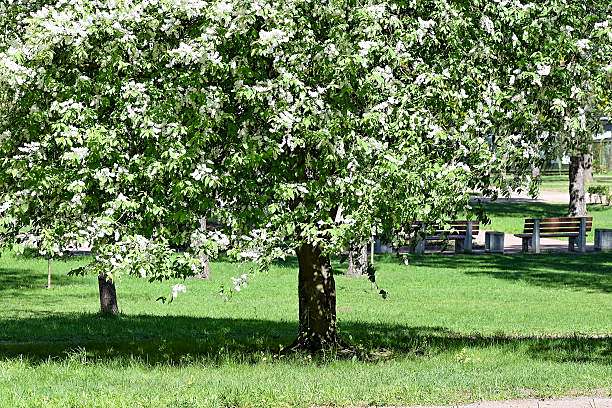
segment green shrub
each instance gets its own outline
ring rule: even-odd
[[[593,197],[597,197],[599,203],[603,203],[605,198],[606,203],[609,205],[611,201],[612,195],[610,192],[609,186],[605,185],[592,185],[587,188],[587,191],[590,197],[590,201],[593,202]]]

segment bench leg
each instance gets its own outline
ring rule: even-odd
[[[523,253],[527,253],[529,250],[529,243],[530,239],[528,238],[522,238],[522,251]]]
[[[424,239],[420,239],[417,243],[415,247],[415,254],[420,255],[424,254],[425,250],[425,241]]]
[[[569,237],[568,242],[568,251],[570,252],[574,252],[575,250],[576,237]]]
[[[473,229],[473,225],[471,221],[468,221],[466,227],[466,233],[465,238],[463,243],[464,249],[463,253],[472,253],[472,241]]]
[[[586,217],[581,217],[580,222],[580,227],[578,241],[578,248],[579,252],[583,253],[586,252]]]
[[[454,245],[455,251],[453,251],[457,254],[463,253],[465,250],[465,248],[464,241],[460,240],[454,240]]]
[[[463,252],[468,254],[471,253],[472,253],[472,239],[471,235],[467,237],[466,237],[464,241],[462,241],[463,245]]]

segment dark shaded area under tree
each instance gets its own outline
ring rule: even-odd
[[[47,361],[49,357],[61,361],[79,350],[86,353],[88,361],[105,360],[129,361],[135,358],[149,364],[178,364],[196,360],[214,365],[228,354],[245,362],[258,362],[262,352],[278,353],[278,344],[286,344],[295,337],[297,323],[261,320],[204,318],[177,316],[153,316],[145,315],[123,316],[111,319],[89,314],[65,314],[15,320],[0,320],[0,326],[5,328],[0,336],[0,358],[24,357],[34,363]],[[365,349],[364,359],[377,359],[376,351],[384,350],[387,356],[419,358],[470,347],[483,348],[494,346],[512,349],[524,347],[532,358],[558,362],[588,362],[612,364],[612,336],[546,336],[468,335],[454,332],[442,327],[418,327],[350,322],[340,322],[340,332],[352,335],[353,341]],[[68,329],[73,334],[68,338],[62,335]]]

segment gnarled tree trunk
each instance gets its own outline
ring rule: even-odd
[[[299,308],[299,328],[298,337],[290,349],[303,349],[313,351],[336,346],[339,342],[336,323],[336,297],[335,284],[329,258],[322,255],[320,249],[311,245],[304,244],[297,251],[299,265],[298,286]]]
[[[589,154],[582,154],[574,155],[570,157],[569,176],[569,193],[570,197],[569,206],[569,216],[587,216],[585,186],[585,172],[587,165]]]
[[[105,274],[101,273],[98,277],[99,288],[100,302],[100,306],[101,314],[106,315],[117,315],[119,312],[117,303],[117,299],[115,286],[113,280],[108,280]]]
[[[367,274],[368,262],[368,244],[363,244],[361,245],[351,245],[349,249],[348,258],[348,267],[346,275],[355,277],[358,276],[363,276]]]

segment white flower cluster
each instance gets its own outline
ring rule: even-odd
[[[259,38],[258,43],[266,48],[261,52],[265,55],[268,55],[274,52],[275,49],[280,45],[289,41],[291,37],[284,31],[276,28],[269,31],[263,30],[259,31]]]
[[[248,283],[248,276],[247,274],[243,274],[238,277],[233,277],[231,278],[233,289],[237,292],[241,291],[241,289],[247,287]]]
[[[214,170],[207,166],[207,163],[199,163],[196,168],[191,174],[191,177],[196,181],[200,181],[204,178],[210,178],[214,177],[219,178],[212,174]],[[211,164],[210,161],[208,164]]]
[[[491,35],[495,34],[495,29],[493,21],[488,17],[489,16],[484,15],[481,20],[481,24],[483,28],[487,33]]]
[[[186,293],[187,289],[186,285],[182,284],[177,284],[173,286],[172,287],[171,292],[171,296],[172,300],[176,299],[180,293]]]

